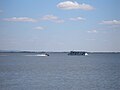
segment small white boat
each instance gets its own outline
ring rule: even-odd
[[[87,54],[89,53],[85,53],[85,56],[89,55]]]

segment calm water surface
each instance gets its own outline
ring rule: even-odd
[[[90,54],[87,56],[68,56],[67,54],[63,53],[50,53],[50,57],[43,57],[37,56],[36,57],[34,53],[0,53],[0,90],[120,90],[120,54]]]

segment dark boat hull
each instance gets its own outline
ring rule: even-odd
[[[72,55],[72,56],[76,55],[77,56],[82,56],[80,55],[84,56],[88,54],[86,52],[82,52],[72,51],[69,53],[68,54],[68,55]]]

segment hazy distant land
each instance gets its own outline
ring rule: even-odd
[[[0,53],[69,53],[71,51],[59,51],[61,52],[57,51],[58,52],[54,51],[24,51],[14,50],[8,51],[10,50],[0,50]],[[96,52],[84,51],[91,54],[103,54],[107,53],[105,54],[110,53],[120,53],[120,52],[110,52],[106,51],[105,53],[105,51],[103,52],[99,51],[101,52],[97,51],[99,52],[94,51]],[[82,51],[79,50],[75,50],[80,52]]]

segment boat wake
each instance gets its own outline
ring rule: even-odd
[[[37,54],[35,55],[24,55],[27,56],[38,56],[43,57],[50,56],[47,54]]]

